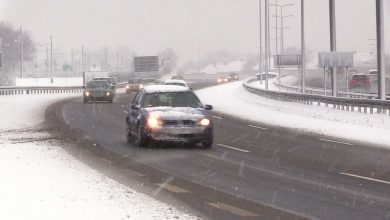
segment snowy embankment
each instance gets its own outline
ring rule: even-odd
[[[58,87],[71,86],[82,86],[83,84],[83,78],[81,77],[73,77],[69,78],[53,78],[53,83],[51,83],[51,79],[49,78],[17,78],[16,81],[16,86],[22,87],[35,86],[54,86]]]
[[[20,96],[0,96],[1,107],[0,112],[1,117],[0,128],[0,219],[144,219],[174,219],[180,217],[180,219],[197,219],[195,217],[177,210],[144,194],[138,192],[133,189],[107,177],[82,163],[67,153],[63,148],[65,143],[49,135],[42,124],[46,107],[50,104],[76,95],[22,95]]]
[[[202,102],[213,105],[215,111],[235,116],[240,118],[276,126],[290,128],[309,133],[314,133],[344,140],[350,140],[375,145],[379,147],[390,148],[390,116],[377,114],[372,115],[355,112],[349,112],[318,106],[305,105],[297,103],[277,101],[259,96],[246,91],[242,85],[241,81],[203,89],[196,92],[202,101]]]

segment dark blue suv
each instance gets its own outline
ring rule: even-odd
[[[213,141],[213,124],[211,114],[207,111],[212,110],[212,106],[208,105],[203,105],[191,89],[182,86],[166,85],[151,85],[139,90],[132,102],[128,113],[126,117],[126,126],[127,124],[126,134],[128,143],[135,141],[136,145],[140,147],[145,147],[150,141],[159,141],[163,142],[200,144],[205,148],[211,148]]]

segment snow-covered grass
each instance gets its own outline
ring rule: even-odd
[[[39,124],[44,121],[44,111],[49,104],[76,95],[21,95],[19,96],[0,96],[0,104],[2,102],[0,128],[0,219],[144,219],[197,219],[170,206],[109,178],[79,161],[65,151],[63,141],[54,139]]]
[[[202,101],[202,102],[213,105],[215,111],[236,116],[241,118],[277,126],[295,129],[305,132],[329,136],[335,138],[372,144],[381,147],[390,148],[390,116],[377,114],[372,115],[355,112],[349,112],[322,107],[289,102],[283,102],[265,98],[248,92],[243,87],[241,81],[203,89],[196,92]]]
[[[19,87],[28,86],[82,86],[83,84],[83,78],[81,77],[73,77],[69,78],[53,78],[53,83],[51,83],[51,79],[49,78],[17,78],[16,81],[16,86],[21,86]]]

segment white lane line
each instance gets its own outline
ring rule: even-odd
[[[390,185],[390,182],[388,181],[381,180],[367,177],[357,175],[348,173],[340,173],[340,175],[344,175],[357,178],[368,180],[381,183],[388,184]]]
[[[253,125],[248,125],[248,127],[256,128],[258,129],[265,130],[269,130],[266,128]]]
[[[257,217],[258,215],[254,213],[240,208],[223,203],[222,203],[216,202],[218,203],[208,203],[209,205],[214,207],[231,213],[241,217]]]
[[[171,191],[169,192],[180,193],[189,193],[191,192],[187,190],[171,184],[163,183],[158,183],[160,184],[155,184],[158,186],[165,189],[166,190]]]
[[[354,146],[354,144],[343,142],[333,140],[323,139],[319,139],[319,140],[327,142],[335,143],[347,145],[352,146]]]
[[[212,117],[222,120],[224,118],[216,116],[212,116]]]
[[[230,146],[222,144],[217,144],[217,145],[222,147],[227,148],[238,151],[246,153],[249,153],[250,151],[243,149],[237,148]]]

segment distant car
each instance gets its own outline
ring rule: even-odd
[[[224,83],[229,82],[229,77],[227,76],[222,76],[218,78],[217,81],[219,83]]]
[[[140,86],[142,83],[142,79],[134,78],[136,79],[130,79],[126,85],[126,93],[129,94],[132,92],[137,92],[139,90]]]
[[[228,80],[231,81],[238,81],[239,79],[239,75],[236,73],[230,73],[228,77]]]
[[[203,105],[193,91],[182,86],[163,85],[145,86],[138,92],[131,104],[129,111],[126,117],[126,122],[127,128],[126,133],[128,142],[135,141],[136,145],[140,147],[145,147],[152,141],[176,143],[189,143],[196,144],[200,143],[205,148],[211,148],[213,141],[213,126],[212,117],[208,111],[213,109],[211,105]]]
[[[181,86],[191,89],[191,87],[183,80],[166,80],[165,82],[164,80],[164,85],[172,85]]]
[[[184,80],[184,77],[179,75],[174,75],[176,76],[172,76],[171,79],[172,80]]]
[[[155,85],[160,83],[160,80],[159,80],[155,78],[144,78],[139,86],[139,88],[142,88],[149,85]]]
[[[93,78],[93,80],[102,81],[107,81],[111,86],[115,87],[117,83],[117,81],[115,77],[96,77],[98,78]]]
[[[371,82],[376,83],[378,82],[378,70],[369,70],[369,74],[368,75],[371,81]]]
[[[365,74],[355,74],[357,75],[353,75],[351,80],[350,81],[349,86],[352,88],[357,87],[361,87],[361,86],[365,87],[369,87],[371,86],[371,82],[369,76]]]
[[[86,103],[90,101],[107,101],[111,103],[112,103],[115,95],[115,90],[107,81],[103,80],[91,80],[86,86],[83,93],[83,99],[84,103]]]

